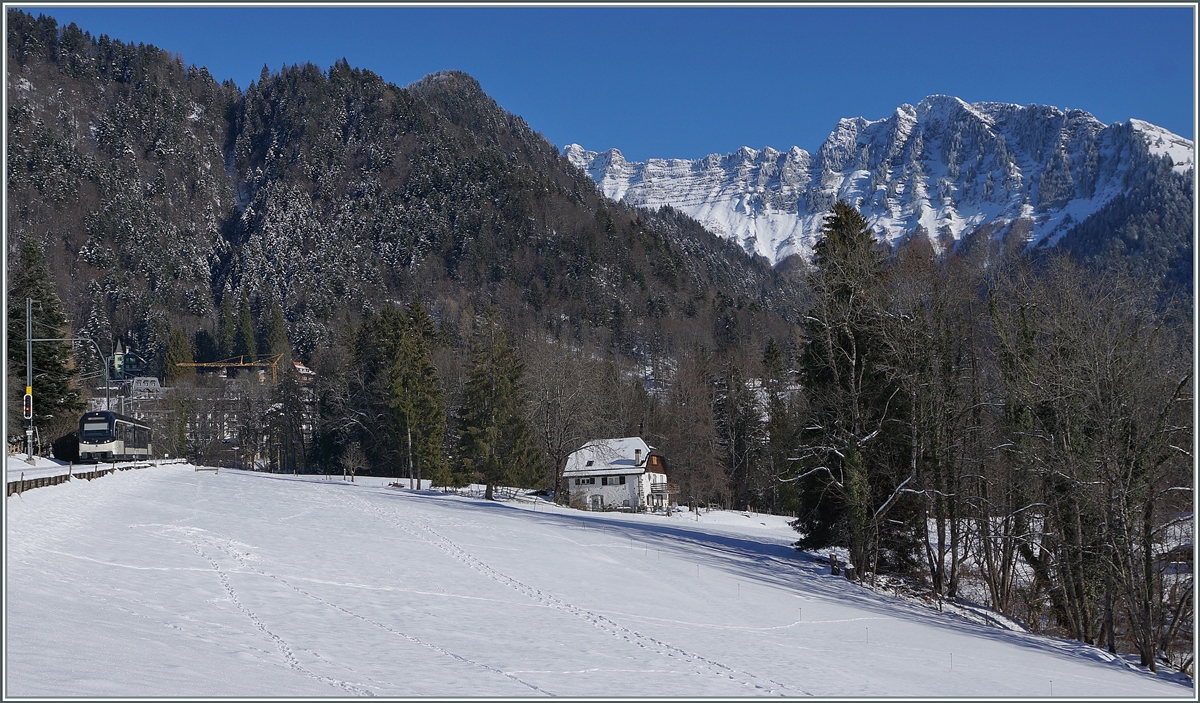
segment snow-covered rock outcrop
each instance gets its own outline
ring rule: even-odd
[[[860,117],[842,120],[814,154],[794,146],[788,150],[742,148],[725,156],[714,154],[699,160],[661,159],[629,163],[616,148],[599,154],[572,143],[562,151],[573,164],[587,172],[607,197],[650,209],[669,205],[698,220],[710,230],[775,263],[792,254],[808,255],[830,204],[841,198],[859,207],[879,236],[891,242],[923,231],[939,250],[989,224],[997,237],[1016,219],[1030,221],[1029,245],[1052,244],[1167,157],[1177,173],[1194,169],[1194,142],[1136,118],[1107,126],[1085,111],[989,102],[967,103],[955,97],[933,95],[914,106],[903,104],[888,118],[872,121]]]

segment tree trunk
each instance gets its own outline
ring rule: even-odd
[[[1142,597],[1142,626],[1138,638],[1144,642],[1141,652],[1142,663],[1150,668],[1150,672],[1157,672],[1156,658],[1156,640],[1154,636],[1153,602],[1154,592],[1153,517],[1154,500],[1147,500],[1143,511],[1142,522],[1142,538],[1144,590]]]
[[[411,424],[408,416],[406,413],[406,418],[407,454],[409,488],[413,489],[413,460],[412,449]]]
[[[948,515],[950,534],[950,564],[947,596],[952,599],[957,597],[959,556],[960,552],[960,527],[958,511],[958,486],[957,471],[951,470],[948,477]]]
[[[1070,620],[1062,590],[1056,586],[1049,573],[1048,567],[1043,557],[1034,553],[1031,546],[1027,542],[1021,541],[1018,545],[1018,550],[1021,556],[1034,570],[1035,584],[1040,583],[1047,591],[1051,599],[1051,606],[1058,624],[1069,627]],[[1024,531],[1018,529],[1019,533]]]
[[[1188,607],[1193,597],[1192,580],[1189,580],[1182,590],[1175,607],[1172,612],[1171,621],[1164,629],[1163,635],[1159,644],[1159,649],[1165,656],[1169,656],[1175,639],[1184,621],[1183,614]]]
[[[1108,494],[1108,515],[1106,521],[1106,548],[1105,581],[1104,627],[1106,634],[1106,640],[1107,652],[1116,654],[1113,605],[1113,571],[1115,567],[1115,555],[1114,536],[1112,530],[1114,523],[1112,488],[1110,483]]]
[[[1106,644],[1108,653],[1116,654],[1115,641],[1113,605],[1113,590],[1111,565],[1106,570],[1106,576],[1104,630],[1106,634]]]

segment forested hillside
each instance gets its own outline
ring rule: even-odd
[[[346,63],[267,70],[243,91],[153,46],[133,46],[11,9],[8,14],[8,257],[10,410],[24,385],[24,298],[34,296],[37,334],[133,345],[172,392],[155,420],[159,452],[286,471],[421,476],[449,486],[472,483],[558,490],[566,456],[592,438],[640,435],[669,459],[672,500],[790,514],[802,549],[845,548],[860,580],[885,572],[909,575],[935,598],[969,597],[1043,630],[1189,667],[1193,584],[1180,559],[1192,552],[1192,341],[1189,254],[1191,176],[1170,172],[1115,199],[1053,251],[1027,252],[1019,230],[997,239],[982,230],[939,256],[926,237],[912,237],[887,250],[851,204],[830,202],[810,263],[794,257],[774,269],[668,207],[651,213],[609,200],[547,140],[489,98],[469,75],[443,72],[402,88]],[[34,390],[38,425],[55,438],[69,431],[100,373],[88,346],[36,348]],[[270,358],[278,378],[236,367],[221,375],[187,363]]]
[[[1166,163],[1161,163],[1142,180],[1120,195],[1098,212],[1070,230],[1057,245],[1094,264],[1132,268],[1142,279],[1163,289],[1165,294],[1172,295],[1189,304],[1193,296],[1194,209],[1193,194],[1194,171],[1179,174]]]
[[[419,299],[436,321],[438,353],[451,359],[467,358],[474,328],[490,313],[522,344],[544,344],[618,364],[614,382],[644,385],[677,355],[698,348],[759,349],[771,334],[786,335],[786,318],[796,316],[799,286],[670,210],[650,214],[609,201],[547,141],[484,94],[475,80],[460,73],[439,74],[402,89],[342,61],[325,72],[310,65],[267,71],[244,92],[153,46],[133,46],[13,10],[9,22],[10,262],[26,239],[40,244],[74,335],[99,339],[106,355],[118,337],[149,361],[151,373],[174,377],[166,362],[173,332],[189,346],[173,358],[208,362],[240,354],[286,353],[317,368],[322,382],[341,392],[353,370],[372,366],[349,353],[352,335],[374,317]],[[335,461],[346,437],[316,443]],[[371,465],[384,461],[385,449],[375,445],[366,456]],[[637,421],[626,412],[621,431],[637,431]],[[383,393],[386,385],[367,378],[366,390]]]
[[[10,192],[14,241],[29,235],[43,239],[70,318],[86,321],[101,294],[108,297],[107,321],[118,334],[134,328],[140,348],[157,358],[165,348],[168,326],[194,330],[217,324],[215,314],[225,296],[248,297],[256,319],[281,299],[293,346],[305,360],[338,329],[395,298],[453,299],[461,305],[492,300],[510,322],[527,326],[552,320],[582,328],[611,330],[614,345],[628,349],[655,336],[638,328],[637,320],[704,315],[719,291],[737,307],[780,299],[771,270],[739,255],[683,217],[644,215],[602,199],[594,187],[521,120],[500,108],[465,74],[442,74],[403,89],[341,62],[325,72],[308,64],[268,73],[243,92],[153,47],[92,38],[73,26],[58,32],[52,19],[10,14]]]

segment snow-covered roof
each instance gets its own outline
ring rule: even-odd
[[[589,441],[568,457],[563,476],[609,474],[640,474],[646,471],[646,459],[654,450],[641,437],[628,437],[626,438],[602,439]]]

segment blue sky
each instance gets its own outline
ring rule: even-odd
[[[627,158],[669,157],[688,158],[733,151],[740,146],[817,149],[841,117],[884,118],[898,106],[940,92],[968,100],[1047,104],[1086,110],[1106,124],[1138,117],[1193,139],[1195,64],[1194,10],[1190,7],[694,7],[553,8],[283,7],[86,7],[15,5],[122,41],[148,43],[181,55],[185,63],[206,67],[217,80],[232,79],[243,90],[263,69],[308,62],[326,69],[341,57],[402,86],[438,70],[457,69],[475,76],[490,95],[560,147],[575,141],[591,149],[620,148]]]

